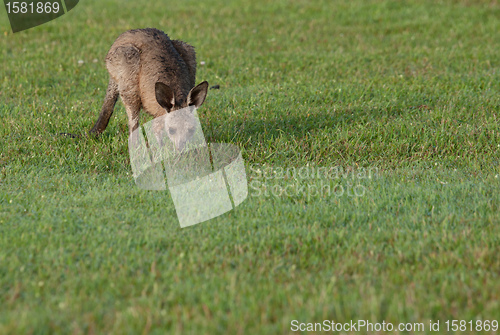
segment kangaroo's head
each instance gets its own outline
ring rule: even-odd
[[[167,85],[161,82],[155,83],[155,90],[157,102],[166,110],[167,114],[165,117],[165,130],[169,138],[174,144],[177,151],[182,152],[187,142],[191,140],[195,134],[198,123],[196,118],[191,109],[185,107],[193,106],[197,108],[202,105],[206,97],[209,83],[205,81],[191,89],[185,100],[182,100],[182,98],[176,99],[173,90]]]

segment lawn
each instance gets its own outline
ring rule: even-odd
[[[441,324],[432,333],[451,333],[452,321],[458,319],[459,333],[494,334],[476,326],[500,322],[500,2],[491,0],[362,0],[150,1],[86,0],[62,17],[33,29],[12,34],[5,11],[0,9],[0,313],[0,334],[283,334],[307,332],[307,323],[366,321],[374,324],[391,323],[395,328],[377,333],[430,333],[430,321]],[[135,186],[129,159],[127,118],[120,101],[106,131],[98,139],[84,136],[97,119],[109,79],[103,58],[116,37],[126,29],[154,27],[197,47],[197,80],[216,85],[198,112],[207,141],[237,144],[246,163],[249,197],[235,209],[212,220],[181,229],[169,191],[144,191]],[[376,333],[366,328],[346,330],[346,334]],[[80,138],[63,137],[62,132],[78,134]],[[411,332],[397,330],[400,322]]]

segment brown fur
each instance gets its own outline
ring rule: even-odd
[[[172,40],[162,31],[152,28],[127,31],[119,36],[110,48],[106,58],[106,64],[110,77],[106,94],[100,115],[90,133],[98,135],[104,131],[107,126],[119,95],[121,97],[126,109],[128,117],[129,132],[132,133],[139,125],[139,113],[142,107],[149,114],[156,118],[174,110],[191,105],[198,107],[203,103],[207,93],[208,83],[204,82],[195,87],[196,61],[194,48],[190,45],[181,41]]]

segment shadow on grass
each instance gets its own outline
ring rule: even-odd
[[[405,107],[397,106],[382,109],[374,108],[370,109],[366,108],[347,109],[328,112],[304,114],[303,116],[291,116],[279,117],[274,114],[265,119],[242,119],[231,118],[225,119],[209,117],[205,118],[201,118],[206,139],[210,142],[246,143],[251,139],[257,139],[261,141],[273,140],[283,135],[297,140],[301,140],[319,130],[328,130],[335,131],[342,127],[351,126],[356,123],[365,124],[369,122],[381,123],[383,119],[388,119],[399,118],[412,110],[417,110],[420,108],[413,106]]]

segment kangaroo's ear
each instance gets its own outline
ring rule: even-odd
[[[198,108],[198,107],[202,105],[206,97],[208,88],[208,83],[209,82],[205,81],[191,89],[189,93],[187,98],[187,102],[188,106],[193,106],[193,105]]]
[[[155,90],[157,102],[164,108],[169,112],[175,104],[175,99],[174,94],[171,88],[167,85],[161,82],[157,82],[155,85]]]

